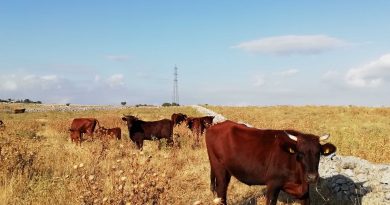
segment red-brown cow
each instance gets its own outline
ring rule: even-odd
[[[173,142],[173,136],[172,138],[173,130],[173,125],[172,121],[168,119],[164,119],[156,121],[143,121],[134,116],[123,116],[122,120],[127,122],[129,132],[129,136],[132,141],[136,144],[137,148],[142,150],[144,140],[150,140],[157,139],[159,140],[163,138],[167,139],[167,143],[172,146]]]
[[[14,112],[16,114],[24,113],[26,109],[24,108],[22,109],[15,109]]]
[[[5,127],[5,125],[1,119],[0,121],[0,130],[3,130]]]
[[[70,137],[71,137],[71,141],[74,142],[81,144],[82,136],[84,133],[92,137],[93,139],[93,133],[95,129],[95,128],[97,124],[99,128],[100,126],[98,120],[94,118],[76,118],[72,120],[71,128],[68,130],[71,132]]]
[[[318,170],[320,155],[330,155],[336,151],[336,147],[333,144],[327,143],[321,146],[320,141],[328,139],[329,135],[320,137],[310,134],[306,134],[292,130],[263,130],[250,127],[230,121],[225,121],[209,128],[206,133],[206,145],[211,167],[210,180],[211,178],[211,190],[217,193],[217,196],[221,198],[223,203],[226,204],[226,192],[231,176],[248,185],[267,185],[266,200],[266,205],[275,205],[281,189],[300,200],[301,204],[307,205],[310,204],[309,193],[309,183],[315,183],[319,177]]]
[[[196,144],[199,144],[199,139],[206,129],[211,126],[214,118],[214,116],[206,116],[202,117],[191,117],[187,118],[186,122],[189,129],[195,134],[196,138]]]
[[[179,125],[180,124],[185,121],[186,121],[187,117],[187,115],[180,113],[174,113],[173,115],[172,113],[171,119],[173,123],[173,126]]]
[[[103,139],[107,137],[112,139],[114,138],[118,140],[122,139],[121,138],[121,129],[119,127],[111,128],[106,128],[102,126],[103,127],[99,127],[96,131],[97,134]]]

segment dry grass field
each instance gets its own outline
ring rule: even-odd
[[[377,163],[390,163],[390,108],[379,108],[357,107],[351,106],[345,107],[323,106],[304,106],[300,107],[294,106],[253,107],[221,107],[209,106],[208,108],[223,115],[229,119],[236,121],[244,121],[258,128],[287,129],[294,129],[309,133],[320,135],[327,133],[331,134],[330,142],[334,143],[337,146],[339,154],[356,156]]]
[[[207,204],[212,204],[213,196],[209,188],[209,163],[204,143],[199,147],[193,148],[194,137],[185,126],[175,127],[175,147],[164,146],[159,151],[157,142],[146,141],[142,152],[138,151],[129,139],[126,124],[120,119],[123,114],[136,115],[145,120],[156,120],[170,117],[173,112],[180,112],[192,116],[201,116],[195,110],[189,107],[149,108],[133,108],[93,111],[61,112],[45,112],[14,114],[1,111],[11,109],[10,105],[0,104],[0,118],[6,125],[5,129],[0,130],[0,204],[146,204],[192,204],[197,201]],[[389,162],[389,152],[385,147],[389,145],[390,109],[335,107],[284,107],[254,108],[208,107],[234,120],[242,120],[261,128],[292,128],[317,134],[329,132],[333,135],[332,142],[338,147],[341,154],[359,156],[377,162]],[[104,127],[120,127],[122,131],[122,139],[113,141],[87,140],[80,146],[70,143],[68,128],[74,117],[96,117]],[[232,179],[228,194],[230,204],[264,204],[263,187],[257,186],[249,187]],[[315,204],[325,204],[320,195],[313,190],[311,196]],[[294,204],[290,198],[282,195],[278,204]],[[329,204],[339,204],[330,200]],[[327,197],[325,190],[322,194]]]

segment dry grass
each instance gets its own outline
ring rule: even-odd
[[[1,112],[1,119],[6,123],[6,129],[0,132],[0,198],[1,204],[175,204],[192,204],[198,200],[205,204],[211,204],[214,197],[209,188],[209,163],[204,142],[198,147],[193,147],[194,137],[190,131],[183,126],[175,127],[175,147],[164,147],[159,151],[157,142],[146,141],[142,152],[138,151],[129,139],[126,125],[120,119],[123,114],[132,114],[146,120],[155,120],[169,117],[173,112],[181,112],[193,117],[202,115],[189,107],[170,108],[132,108],[121,110],[70,112],[56,112],[13,114]],[[71,120],[76,117],[96,117],[104,127],[120,127],[122,131],[122,140],[117,141],[103,142],[98,140],[83,142],[81,147],[70,142],[68,130]],[[248,204],[264,204],[263,187],[259,186],[249,187],[232,178],[228,194],[230,203],[239,205]],[[291,124],[297,129],[308,131],[287,120],[283,121],[283,114],[277,119],[270,122],[266,114],[261,117],[246,118],[247,114],[241,109],[233,110],[215,107],[215,110],[227,115],[231,119],[240,119],[255,124],[255,119],[260,119],[258,127],[269,126],[275,129],[278,125],[287,127]],[[321,197],[313,191],[312,198],[315,204],[323,204]],[[282,196],[278,204],[294,204],[290,198]],[[325,132],[330,127],[326,123],[334,121],[325,121],[322,128],[314,133]],[[280,113],[287,113],[295,108],[281,108]],[[293,118],[298,122],[306,116],[303,109],[302,116]],[[274,110],[270,116],[278,116]],[[337,112],[330,112],[325,115],[337,114]],[[339,204],[333,201],[329,204]],[[336,145],[339,141],[333,140]],[[343,123],[343,118],[338,120]],[[309,120],[314,121],[312,116]],[[332,127],[337,131],[337,127]]]
[[[294,129],[319,135],[327,133],[331,134],[330,142],[334,143],[338,149],[338,153],[342,155],[350,155],[360,157],[376,163],[390,163],[390,134],[390,108],[381,108],[353,107],[307,106],[298,107],[294,106],[275,106],[271,107],[208,107],[234,121],[244,121],[258,128],[287,129]]]

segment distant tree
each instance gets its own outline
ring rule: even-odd
[[[36,101],[37,104],[42,104],[42,102],[40,101]]]
[[[179,104],[177,103],[172,103],[171,106],[179,106]]]
[[[70,103],[66,103],[66,106],[70,106]]]
[[[125,100],[124,102],[121,102],[122,107],[123,106],[127,105],[126,104]]]
[[[25,99],[24,101],[23,99],[23,103],[31,103],[34,102],[29,99]]]
[[[167,102],[166,102],[162,104],[163,107],[167,107],[172,106],[172,104]]]

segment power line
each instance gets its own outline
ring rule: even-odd
[[[178,105],[179,105],[179,101],[178,88],[178,69],[176,65],[175,64],[174,71],[174,76],[173,91],[173,95],[172,104],[175,103]]]

